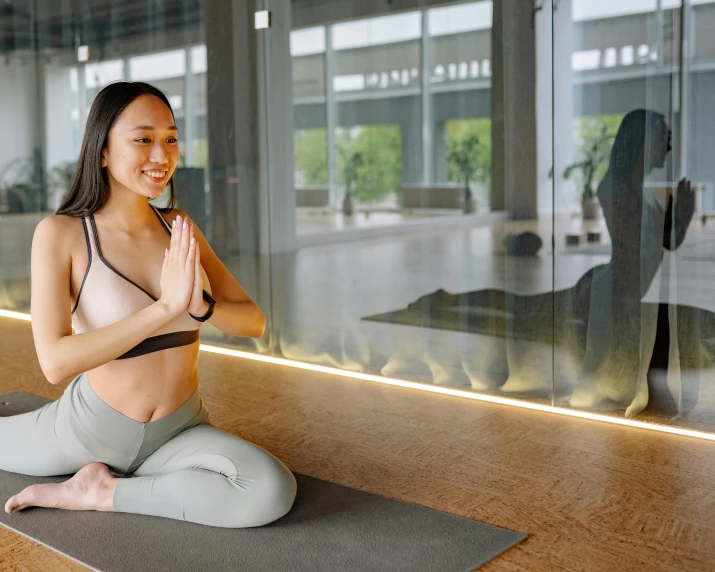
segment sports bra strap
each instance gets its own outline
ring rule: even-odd
[[[170,225],[169,224],[157,209],[157,208],[150,204],[150,206],[155,213],[156,215],[162,223],[169,236],[171,236],[172,230]]]
[[[88,221],[89,221],[89,217],[83,217],[82,222],[84,231],[88,254],[88,261],[94,260],[99,258],[98,249],[95,235],[91,226]]]

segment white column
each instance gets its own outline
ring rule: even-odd
[[[537,174],[536,91],[536,49],[534,12],[532,3],[519,0],[493,0],[491,109],[492,107],[492,210],[505,210],[512,219],[532,219],[537,216],[538,204]]]
[[[264,30],[254,30],[254,12],[265,4],[258,0],[206,0],[207,58],[209,83],[207,109],[209,144],[209,172],[212,207],[211,234],[212,245],[219,255],[247,254],[251,255],[281,252],[297,248],[295,221],[295,193],[293,181],[293,115],[291,59],[289,45],[291,22],[290,0],[271,0],[272,27]]]
[[[430,81],[431,71],[431,43],[429,35],[428,16],[427,10],[421,11],[422,27],[421,50],[421,84],[422,92],[421,96],[422,110],[422,130],[421,134],[422,142],[422,181],[424,185],[429,185],[433,183],[433,166],[435,159],[434,152],[432,108],[431,87]]]
[[[294,140],[292,62],[290,47],[292,4],[291,0],[270,0],[271,28],[258,31],[258,86],[259,136],[261,143],[259,150],[260,164],[260,253],[265,254],[297,250],[297,240],[295,214],[296,208],[296,197],[294,179]]]
[[[689,103],[690,65],[692,54],[692,13],[691,0],[682,0],[680,33],[679,90],[679,145],[676,145],[678,156],[678,178],[685,176],[688,172],[688,127]]]
[[[337,172],[337,154],[335,137],[335,133],[337,125],[337,103],[335,99],[333,78],[335,74],[336,68],[335,56],[333,48],[333,31],[331,25],[326,25],[326,39],[325,62],[324,68],[325,78],[326,97],[325,102],[326,118],[327,152],[328,170],[329,204],[334,208],[339,208],[339,198],[337,192],[338,181]]]
[[[184,126],[184,148],[185,162],[186,166],[193,166],[195,161],[195,151],[194,147],[195,131],[194,117],[195,109],[194,99],[195,91],[195,75],[192,66],[192,47],[184,49],[185,54],[186,72],[184,83],[183,104]]]
[[[535,16],[536,54],[536,76],[537,92],[536,101],[538,210],[539,214],[564,213],[572,208],[574,191],[573,182],[563,179],[564,170],[573,160],[573,95],[572,70],[573,32],[571,0],[560,0],[557,4],[550,0],[546,0]],[[553,165],[553,180],[548,176]]]

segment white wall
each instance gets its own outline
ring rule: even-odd
[[[539,214],[566,213],[574,209],[574,183],[563,178],[564,169],[570,164],[573,156],[573,97],[571,56],[572,52],[572,31],[571,0],[561,0],[552,12],[553,0],[547,0],[540,11],[536,13],[536,72],[537,92],[536,98],[537,120],[537,206]],[[548,176],[553,165],[553,179]]]
[[[45,89],[45,154],[44,159],[46,172],[51,173],[52,169],[62,163],[77,161],[84,121],[80,117],[77,93],[71,90],[70,71],[69,66],[48,64],[44,67]],[[49,189],[48,206],[51,210],[57,208],[66,188],[53,187]],[[78,119],[73,119],[73,112]]]
[[[8,163],[18,158],[27,158],[32,156],[34,148],[39,145],[38,137],[37,88],[36,70],[34,58],[16,56],[6,60],[0,58],[0,174]]]

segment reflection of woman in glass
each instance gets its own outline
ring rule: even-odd
[[[591,287],[586,350],[580,376],[580,385],[571,397],[570,404],[576,407],[629,407],[626,414],[631,415],[644,407],[645,403],[634,403],[636,385],[644,389],[647,404],[647,376],[658,331],[658,305],[640,303],[661,264],[663,249],[677,249],[682,242],[694,212],[694,196],[687,180],[680,181],[677,190],[674,215],[672,195],[665,211],[644,187],[644,177],[655,168],[662,168],[670,148],[671,134],[663,116],[652,111],[636,110],[625,116],[615,140],[607,173],[599,185],[597,193],[612,242],[612,257],[609,264],[594,269]]]
[[[524,296],[493,289],[454,295],[441,291],[423,297],[408,307],[422,311],[428,320],[440,314],[440,310],[457,306],[468,309],[465,321],[472,321],[472,330],[494,335],[505,340],[501,358],[507,360],[509,377],[501,390],[518,392],[536,387],[544,394],[551,392],[551,384],[535,382],[547,375],[535,365],[540,356],[551,342],[568,350],[580,367],[579,383],[570,400],[573,406],[593,408],[633,406],[627,414],[634,414],[647,404],[646,376],[655,343],[659,351],[668,353],[668,332],[667,305],[658,305],[640,303],[662,260],[663,248],[674,249],[680,246],[693,215],[694,199],[689,182],[682,180],[678,186],[674,210],[671,196],[665,211],[644,187],[644,177],[655,168],[663,168],[670,148],[670,131],[662,114],[647,110],[635,110],[625,116],[614,141],[608,170],[597,191],[613,246],[613,254],[609,263],[592,268],[571,288],[551,293]],[[699,319],[698,328],[715,322],[711,313],[703,312],[696,316],[691,308],[678,308],[678,332]],[[700,349],[695,333],[684,331],[679,338],[681,358]],[[636,380],[645,391],[646,403],[634,403]],[[505,320],[480,313],[479,309],[503,311],[510,316]],[[697,368],[697,358],[686,365]],[[534,349],[534,342],[542,343]]]
[[[293,475],[279,460],[257,446],[211,426],[198,389],[199,328],[204,320],[233,335],[261,337],[266,323],[263,314],[213,252],[202,233],[181,210],[156,208],[147,201],[161,196],[169,184],[173,203],[172,176],[179,160],[178,135],[171,106],[163,93],[148,84],[119,82],[105,87],[96,97],[90,111],[75,178],[56,216],[43,219],[35,231],[32,250],[32,327],[40,365],[51,384],[73,378],[60,399],[30,413],[0,419],[0,470],[39,476],[75,474],[66,483],[33,485],[6,501],[7,513],[31,506],[122,512],[159,516],[221,527],[252,527],[272,522],[289,512],[297,489]]]

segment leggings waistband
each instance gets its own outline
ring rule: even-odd
[[[177,434],[192,426],[209,422],[209,415],[201,400],[198,387],[192,395],[172,413],[157,420],[148,422],[142,422],[132,419],[111,407],[99,398],[90,385],[87,374],[83,373],[73,380],[67,388],[63,397],[69,404],[75,434],[89,450],[98,447],[104,450],[110,449],[125,459],[127,473],[135,469],[149,455]]]
[[[94,411],[112,419],[115,424],[130,427],[144,426],[146,434],[161,434],[183,425],[203,409],[198,386],[190,397],[175,410],[167,415],[157,420],[146,422],[137,421],[116,410],[103,401],[94,391],[89,383],[87,373],[82,373],[77,381],[79,391],[82,397]]]

